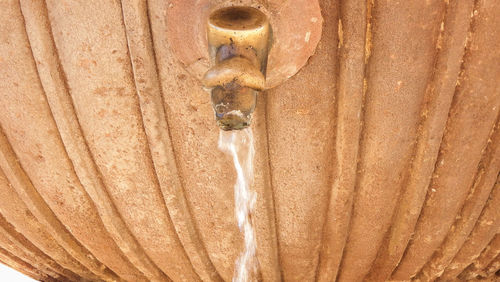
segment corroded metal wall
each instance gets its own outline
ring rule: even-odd
[[[498,177],[500,166],[499,114],[500,110],[500,1],[491,0],[461,1],[390,1],[324,0],[320,2],[323,24],[322,35],[315,53],[297,75],[260,96],[252,128],[256,137],[256,176],[254,187],[258,194],[255,221],[261,274],[264,281],[339,281],[473,278],[491,276],[500,268],[500,189]],[[229,159],[216,149],[218,133],[208,95],[173,55],[168,36],[168,0],[83,1],[0,1],[0,261],[40,280],[117,280],[230,281],[234,263],[243,245],[234,217],[233,186],[235,175]]]

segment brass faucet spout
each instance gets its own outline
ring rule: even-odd
[[[204,75],[203,82],[205,87],[211,88],[211,97],[217,123],[222,130],[238,130],[250,126],[251,116],[255,107],[257,93],[265,89],[265,73],[269,46],[270,28],[267,16],[257,9],[249,7],[227,7],[215,11],[209,16],[207,33],[210,58],[212,68]]]

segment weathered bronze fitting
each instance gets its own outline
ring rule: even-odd
[[[270,37],[270,26],[266,15],[257,9],[249,7],[227,7],[215,11],[209,16],[207,33],[211,65],[211,69],[205,73],[203,80],[204,86],[211,89],[211,97],[217,123],[222,130],[238,130],[248,127],[251,122],[251,116],[255,108],[257,93],[265,89],[265,75]]]

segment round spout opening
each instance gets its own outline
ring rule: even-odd
[[[251,30],[265,27],[267,24],[267,17],[261,12],[257,9],[250,7],[226,7],[228,8],[223,8],[216,11],[210,15],[209,23],[213,26],[218,28],[232,30]]]

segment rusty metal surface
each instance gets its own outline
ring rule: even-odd
[[[269,64],[276,68],[290,61],[292,68],[274,73],[273,88],[258,95],[252,125],[256,141],[255,188],[258,195],[254,217],[261,270],[263,281],[369,281],[495,278],[499,265],[500,197],[498,179],[500,169],[499,134],[500,90],[500,2],[493,0],[461,1],[412,1],[298,0],[294,1],[242,1],[262,8],[279,36],[272,44],[299,43],[295,53],[279,59],[271,48]],[[6,1],[0,1],[0,246],[0,261],[44,281],[69,279],[147,281],[230,281],[243,243],[234,218],[233,187],[235,175],[229,159],[217,149],[218,128],[214,121],[211,101],[196,74],[209,68],[185,61],[209,55],[205,39],[198,38],[196,12],[229,5],[232,1],[55,1]],[[194,38],[177,38],[176,28]]]

